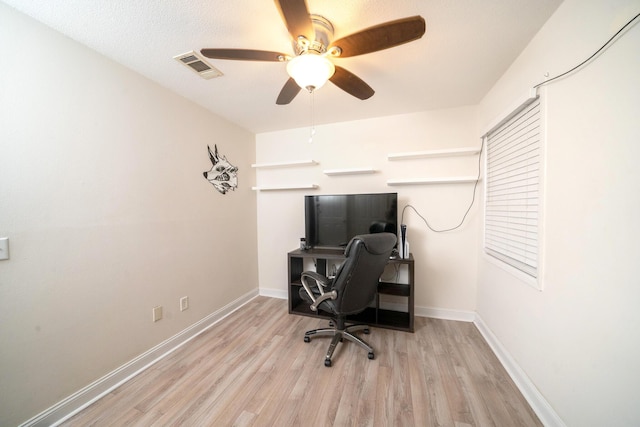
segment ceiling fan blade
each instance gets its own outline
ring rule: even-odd
[[[343,90],[359,99],[364,100],[370,98],[375,92],[370,86],[358,77],[344,68],[335,65],[335,72],[329,80],[334,84]]]
[[[301,35],[306,37],[309,41],[315,41],[315,33],[305,0],[275,0],[275,4],[278,9],[287,29],[294,41]]]
[[[420,16],[415,16],[387,22],[374,26],[368,28],[335,41],[331,45],[331,47],[338,46],[342,51],[339,57],[348,57],[365,54],[389,48],[419,39],[424,35],[426,28],[425,20]]]
[[[293,78],[288,78],[290,79],[286,82],[279,95],[276,102],[277,105],[285,105],[290,103],[295,97],[301,89],[299,85],[295,81]]]
[[[269,51],[246,49],[212,49],[207,48],[200,50],[203,56],[214,59],[239,60],[281,62],[287,55],[282,53]]]

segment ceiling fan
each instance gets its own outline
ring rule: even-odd
[[[281,105],[289,104],[303,87],[311,92],[319,88],[328,80],[346,92],[362,100],[369,99],[375,91],[366,83],[354,74],[340,66],[334,65],[331,59],[350,57],[374,52],[396,46],[419,39],[425,34],[425,21],[420,15],[391,21],[370,27],[337,40],[331,40],[333,33],[333,25],[324,17],[309,13],[305,0],[274,0],[292,40],[295,56],[290,56],[280,52],[246,49],[205,48],[200,51],[204,56],[214,59],[287,62],[287,72],[291,76],[285,84],[277,99],[276,104]]]

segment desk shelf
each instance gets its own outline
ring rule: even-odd
[[[408,269],[408,284],[389,282],[380,282],[375,299],[375,305],[356,315],[347,317],[348,321],[365,323],[369,325],[391,329],[414,332],[414,260],[412,255],[407,259],[398,258],[389,260],[389,264],[394,265],[398,268],[404,266]],[[321,249],[303,250],[297,249],[288,253],[288,299],[289,313],[313,317],[329,319],[331,314],[322,311],[316,312],[311,311],[308,304],[299,295],[299,291],[302,287],[300,278],[304,269],[305,259],[314,259],[317,273],[327,276],[330,259],[341,263],[345,258],[342,250]],[[380,294],[405,297],[407,302],[407,311],[399,311],[380,308]]]

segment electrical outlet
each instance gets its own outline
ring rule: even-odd
[[[156,322],[162,319],[163,313],[162,306],[157,306],[153,308],[152,312],[152,316],[153,322]]]
[[[188,296],[183,296],[185,297],[180,298],[180,311],[184,311],[188,309],[189,307],[189,301]]]
[[[2,237],[4,238],[0,238],[0,260],[8,260],[9,258],[9,241],[8,237]]]

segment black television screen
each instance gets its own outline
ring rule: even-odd
[[[390,232],[397,235],[397,193],[376,193],[372,194],[323,195],[305,196],[305,233],[306,243],[309,248],[344,248],[355,235],[382,232]]]

